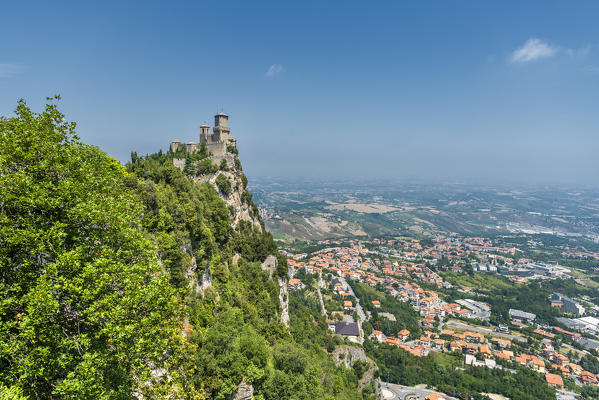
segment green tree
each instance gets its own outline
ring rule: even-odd
[[[12,399],[131,399],[138,391],[146,398],[226,399],[243,379],[254,386],[256,399],[363,399],[354,370],[337,367],[323,348],[331,350],[343,342],[330,334],[315,298],[296,298],[297,291],[290,293],[290,329],[280,322],[281,307],[277,282],[259,264],[270,254],[278,254],[278,247],[256,214],[260,224],[242,220],[232,228],[228,208],[211,183],[199,184],[173,165],[173,158],[189,157],[192,162],[213,165],[205,150],[186,156],[183,150],[139,156],[135,153],[125,168],[94,147],[80,143],[74,133],[75,124],[68,123],[51,103],[42,114],[34,114],[21,100],[14,118],[0,121],[0,355],[0,395]],[[210,286],[200,289],[196,284],[206,269],[213,274]],[[285,258],[279,254],[278,276],[287,275]],[[245,202],[256,210],[248,192]]]
[[[217,186],[221,192],[222,193],[227,196],[231,193],[231,183],[229,179],[223,174],[219,174],[216,179],[215,182]]]
[[[178,324],[172,299],[174,292],[157,260],[155,249],[141,230],[142,207],[136,195],[124,185],[126,172],[120,164],[94,147],[82,144],[75,134],[75,124],[66,121],[54,104],[48,104],[43,113],[35,114],[20,100],[14,117],[0,124],[0,289],[3,294],[0,300],[0,381],[23,389],[24,394],[36,399],[78,399],[129,398],[134,388],[144,389],[142,382],[152,382],[151,369],[167,364],[165,349],[173,348]]]
[[[188,156],[185,160],[185,162],[183,172],[187,175],[193,175],[194,173],[194,164],[191,158],[189,157]]]
[[[230,170],[227,162],[225,159],[222,159],[219,165],[219,170],[225,171],[229,171]]]
[[[217,166],[212,162],[210,158],[205,158],[201,160],[200,160],[198,164],[198,171],[197,169],[198,174],[210,174],[214,173],[218,171],[218,166]]]
[[[0,400],[28,400],[28,397],[23,395],[23,392],[21,388],[17,386],[7,387],[0,383]]]

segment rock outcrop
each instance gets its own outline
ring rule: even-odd
[[[253,400],[253,392],[254,390],[252,385],[244,381],[242,381],[238,386],[238,388],[226,399],[231,400]]]
[[[213,278],[210,272],[209,265],[208,263],[207,263],[203,274],[200,279],[199,285],[199,289],[203,291],[212,286],[212,282]]]
[[[281,313],[281,321],[285,326],[289,328],[290,324],[289,311],[289,303],[288,282],[288,278],[279,278],[278,283],[280,288],[279,291],[279,298],[282,310]]]
[[[212,172],[200,174],[193,177],[194,181],[198,184],[208,183],[212,185],[226,204],[230,214],[232,228],[236,229],[241,221],[247,221],[262,232],[264,228],[257,206],[253,202],[247,188],[247,179],[243,173],[240,161],[237,155],[236,147],[228,147],[223,155],[211,155],[207,157],[212,164]],[[279,286],[279,298],[281,306],[281,322],[289,327],[290,322],[289,318],[288,277],[277,279]],[[212,285],[212,277],[207,265],[198,283],[193,282],[192,274],[187,274],[191,285],[203,291]],[[277,267],[277,257],[269,254],[262,264],[262,269],[269,271],[269,278],[273,280]],[[172,163],[182,170],[186,170],[186,159],[175,158]],[[199,170],[199,163],[206,162],[206,158],[191,166],[190,171]],[[193,258],[191,271],[195,272],[198,267]],[[235,255],[234,264],[238,262],[238,255]],[[185,249],[192,255],[191,249]],[[186,157],[191,156],[186,153]]]
[[[271,280],[273,275],[276,270],[277,264],[277,258],[273,255],[269,255],[262,264],[261,267],[264,271],[265,270],[269,272],[269,277]]]
[[[369,368],[364,372],[362,377],[358,380],[358,387],[362,390],[374,381],[377,393],[379,389],[378,387],[379,383],[374,377],[375,373],[378,369],[378,368],[373,360],[367,357],[364,350],[361,348],[343,345],[336,348],[333,352],[333,357],[337,366],[342,364],[347,368],[351,368],[355,362],[359,361],[368,364]]]
[[[233,228],[237,227],[240,221],[246,221],[250,222],[258,229],[263,230],[263,225],[260,221],[259,212],[257,208],[251,200],[251,196],[247,190],[247,179],[243,173],[240,161],[236,154],[227,151],[224,155],[216,156],[212,155],[207,157],[211,162],[213,166],[209,173],[200,173],[192,178],[199,184],[206,183],[211,184],[225,202],[231,213],[231,224]],[[181,170],[185,170],[186,158],[173,158],[173,165]],[[191,170],[197,170],[201,161],[195,161]]]
[[[262,229],[257,208],[253,208],[244,198],[246,191],[246,187],[244,183],[243,174],[241,171],[231,170],[229,171],[220,171],[214,174],[210,177],[206,177],[206,182],[213,184],[229,208],[229,209],[233,211],[231,218],[232,218],[232,226],[236,227],[241,220],[250,222],[261,231]],[[221,191],[216,182],[219,175],[225,176],[231,184],[231,191],[227,194]]]
[[[333,352],[333,357],[335,361],[336,365],[343,364],[347,368],[349,368],[357,361],[367,362],[367,356],[362,348],[353,347],[345,345],[337,347]]]
[[[279,299],[281,306],[281,321],[285,326],[289,327],[290,322],[289,317],[289,303],[288,280],[287,276],[282,278],[278,278],[277,282],[279,286]],[[266,259],[261,265],[262,269],[269,272],[269,278],[272,279],[275,272],[277,268],[278,262],[277,258],[273,255],[269,255]]]

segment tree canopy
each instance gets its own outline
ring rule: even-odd
[[[231,212],[212,185],[196,183],[194,168],[182,171],[173,166],[173,158],[184,156],[170,152],[139,156],[134,152],[126,168],[95,147],[83,144],[75,134],[75,123],[67,122],[56,106],[56,99],[52,99],[43,112],[35,114],[21,99],[12,119],[0,119],[0,346],[0,394],[12,399],[125,399],[143,398],[227,399],[242,381],[253,384],[255,399],[361,399],[370,397],[358,391],[356,371],[336,366],[320,345],[331,337],[321,316],[306,307],[290,307],[291,329],[280,323],[279,286],[259,264],[271,253],[279,259],[276,275],[287,276],[287,264],[269,232],[247,221],[231,226]],[[302,326],[318,326],[318,341],[298,334]],[[197,284],[208,266],[212,284],[200,290]],[[256,208],[248,192],[243,201]],[[207,154],[198,154],[199,162],[210,160]]]
[[[127,173],[119,163],[96,148],[80,142],[74,132],[76,124],[66,121],[54,104],[49,104],[41,114],[33,112],[20,100],[14,117],[0,123],[0,287],[3,295],[0,301],[0,381],[21,386],[31,398],[128,398],[133,387],[151,379],[151,370],[165,363],[165,350],[176,333],[176,303],[172,300],[174,292],[156,257],[156,249],[142,231],[142,206],[137,195],[123,183]]]

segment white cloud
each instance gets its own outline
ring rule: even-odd
[[[23,66],[19,64],[11,63],[0,63],[0,78],[7,78],[20,73],[23,71]]]
[[[282,73],[284,70],[283,66],[280,64],[274,64],[270,66],[267,71],[266,74],[267,77],[273,77]]]
[[[531,38],[524,43],[524,45],[514,51],[510,58],[510,63],[524,63],[544,58],[552,57],[558,52],[558,48],[539,39]]]

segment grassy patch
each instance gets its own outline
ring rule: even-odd
[[[474,289],[483,289],[488,290],[512,288],[518,286],[518,285],[504,277],[493,274],[487,274],[475,273],[471,275],[463,273],[449,272],[441,272],[441,274],[445,280],[455,285],[461,285],[470,287]]]

